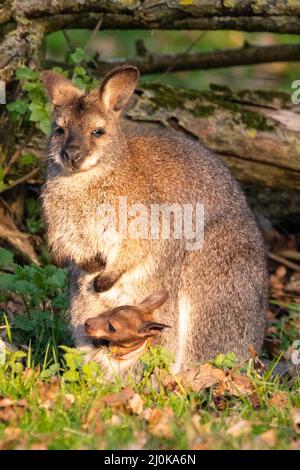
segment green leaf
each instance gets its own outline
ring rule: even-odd
[[[82,48],[76,48],[74,52],[70,54],[71,63],[72,62],[75,64],[77,64],[88,61],[90,59],[88,55],[86,54]]]
[[[75,77],[73,80],[74,85],[84,91],[86,91],[88,84],[80,77]]]
[[[40,122],[43,120],[48,118],[48,114],[45,108],[45,106],[40,103],[37,103],[33,102],[29,105],[29,109],[31,112],[30,117],[30,121],[36,122]]]
[[[63,70],[61,67],[56,67],[58,66],[54,67],[53,66],[52,71],[62,75],[66,77],[67,79],[68,75],[68,71]]]
[[[20,163],[23,165],[30,165],[34,164],[37,160],[35,156],[35,155],[28,153],[26,154],[22,154],[19,159]]]
[[[22,364],[20,362],[16,362],[13,366],[13,370],[16,374],[20,374],[22,373],[24,369]]]
[[[40,375],[41,378],[44,379],[48,378],[54,375],[58,372],[59,372],[60,367],[59,364],[55,363],[56,364],[53,364],[46,369],[41,372]]]
[[[223,368],[230,368],[234,367],[237,363],[237,358],[235,353],[234,352],[230,352],[226,354],[218,354],[213,361],[213,363],[216,367]]]
[[[55,287],[62,288],[66,285],[66,273],[64,269],[58,268],[57,268],[52,276],[48,278],[48,282],[50,286],[51,285]]]
[[[26,332],[33,332],[35,328],[35,325],[31,322],[28,321],[28,317],[24,315],[18,315],[14,317],[14,327]]]
[[[8,104],[7,107],[8,111],[13,112],[13,111],[17,113],[22,115],[25,114],[28,109],[28,105],[26,101],[21,99],[19,99],[15,101]]]
[[[79,66],[76,66],[74,69],[74,73],[79,76],[84,77],[88,76],[86,71],[83,67]]]
[[[33,70],[27,67],[20,67],[22,68],[18,68],[16,72],[16,78],[19,80],[34,80],[38,78],[39,76],[39,74]]]
[[[13,257],[14,259],[13,252],[12,254],[9,250],[3,249],[5,248],[0,247],[0,267],[5,268],[13,264]]]
[[[31,92],[40,88],[40,85],[36,82],[27,82],[23,84],[22,89],[26,91]]]
[[[64,379],[69,382],[75,382],[79,380],[79,372],[74,369],[66,371],[63,375]]]
[[[39,126],[43,133],[47,135],[50,135],[52,127],[51,125],[51,121],[49,117],[42,119],[39,124]]]

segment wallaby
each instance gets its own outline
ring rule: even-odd
[[[86,93],[78,89],[66,78],[51,71],[44,71],[42,78],[52,103],[53,115],[53,129],[49,144],[46,181],[42,192],[43,210],[48,229],[48,242],[56,260],[69,266],[70,292],[70,320],[76,345],[101,363],[106,364],[107,348],[95,348],[91,338],[85,333],[85,321],[89,318],[121,305],[136,305],[149,294],[163,288],[169,291],[169,301],[158,311],[156,320],[172,326],[162,334],[162,344],[175,354],[174,370],[178,371],[193,362],[207,360],[219,353],[234,352],[242,359],[247,358],[249,345],[260,353],[264,335],[267,283],[265,253],[261,235],[240,187],[218,157],[190,138],[174,131],[137,129],[133,131],[122,129],[121,113],[134,92],[139,76],[137,68],[129,64],[115,69],[105,77],[99,89]],[[138,236],[126,236],[111,223],[103,224],[103,208],[113,208],[116,214],[124,213],[124,200],[129,208],[129,215],[159,207],[170,209],[174,229],[176,210],[201,204],[204,209],[203,217],[204,239],[197,249],[187,245],[185,237],[170,237],[151,232]],[[165,222],[160,213],[159,230]],[[193,227],[198,223],[193,212]]]
[[[120,369],[120,361],[132,361],[133,365],[152,341],[154,337],[164,329],[171,326],[153,321],[153,312],[163,304],[168,299],[168,292],[163,290],[151,295],[142,301],[139,305],[133,306],[123,306],[112,309],[102,313],[98,316],[87,319],[85,323],[85,330],[88,336],[92,338],[95,346],[99,346],[105,342],[110,349],[114,364],[118,364]]]

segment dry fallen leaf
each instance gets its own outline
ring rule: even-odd
[[[39,259],[32,245],[30,240],[30,236],[26,233],[20,231],[15,224],[13,218],[9,212],[7,207],[0,198],[0,238],[9,244],[16,249],[28,260],[38,265],[40,265]]]
[[[129,400],[133,398],[135,394],[134,390],[133,390],[129,388],[125,388],[119,392],[102,398],[102,401],[104,404],[113,406],[116,408],[118,408],[126,404]]]
[[[112,426],[117,426],[121,425],[122,421],[122,419],[120,415],[114,414],[109,421],[109,424]]]
[[[200,444],[198,443],[202,444],[202,439],[201,439],[203,432],[200,421],[200,416],[196,414],[194,414],[188,421],[186,424],[186,432],[188,443],[188,447],[191,448],[195,443]]]
[[[274,429],[271,429],[263,433],[259,436],[259,439],[262,443],[263,444],[270,447],[274,447],[276,445],[277,441],[277,437],[276,433]]]
[[[92,433],[95,435],[102,435],[104,431],[104,426],[101,417],[101,413],[103,409],[103,401],[98,399],[94,401],[87,414],[83,419],[82,422],[82,429],[87,432]]]
[[[9,398],[3,398],[1,399],[0,400],[0,421],[5,422],[9,422],[13,424],[16,423],[21,416],[23,416],[28,405],[27,401],[25,399],[17,400],[13,400]]]
[[[4,429],[4,433],[5,437],[0,441],[0,450],[8,450],[14,448],[15,444],[18,442],[19,438],[23,435],[21,429],[17,427],[9,426],[8,426]]]
[[[243,419],[241,419],[232,425],[227,429],[226,433],[232,436],[233,437],[238,437],[242,435],[248,434],[251,430],[251,426],[252,427],[250,422]]]
[[[227,391],[230,395],[237,396],[237,397],[242,396],[247,396],[251,395],[254,391],[254,389],[250,378],[245,375],[240,375],[233,373],[229,373],[224,379],[223,383],[224,383]]]
[[[148,438],[147,432],[143,431],[138,430],[140,431],[134,431],[133,435],[134,441],[127,447],[126,448],[127,451],[134,450],[143,450],[147,442]]]
[[[271,406],[273,406],[281,410],[285,410],[286,409],[288,405],[289,399],[288,393],[283,391],[279,391],[272,394],[272,397],[269,399],[268,404]]]
[[[63,397],[63,401],[65,409],[68,410],[69,410],[72,405],[74,404],[75,400],[75,399],[74,395],[70,393],[66,393]]]
[[[155,436],[164,438],[168,439],[172,437],[173,433],[172,425],[173,425],[174,416],[173,411],[167,407],[163,409],[157,409],[159,408],[152,409],[148,420],[149,426],[149,432]]]
[[[188,387],[197,392],[212,386],[216,384],[224,379],[226,375],[224,371],[220,369],[215,367],[208,363],[196,367],[183,372],[176,375],[176,380],[170,375],[166,380],[166,386],[171,390],[175,388],[179,382],[184,387]]]
[[[141,415],[141,414],[143,410],[143,405],[144,403],[140,395],[136,393],[135,393],[133,397],[128,400],[127,408],[137,415]]]
[[[39,386],[39,394],[40,402],[43,408],[50,409],[53,404],[56,400],[60,393],[60,386],[59,381],[57,377],[52,377],[51,382],[49,383],[40,383]]]

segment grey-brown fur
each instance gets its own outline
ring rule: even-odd
[[[213,154],[194,141],[174,132],[121,131],[120,112],[132,94],[138,77],[135,67],[124,67],[108,76],[100,90],[86,97],[67,81],[50,72],[45,72],[44,81],[53,104],[55,121],[66,130],[64,136],[53,135],[50,140],[46,183],[43,189],[43,207],[48,229],[49,243],[55,257],[70,266],[70,318],[76,345],[89,352],[91,357],[106,363],[106,349],[96,350],[84,331],[85,320],[102,312],[121,305],[135,305],[151,293],[163,288],[169,291],[170,299],[157,313],[157,320],[172,326],[163,336],[165,346],[177,355],[177,370],[191,362],[206,360],[221,352],[233,351],[241,358],[247,358],[249,345],[260,352],[264,334],[264,318],[267,294],[267,280],[263,242],[253,216],[238,185],[222,162]],[[184,240],[143,240],[103,238],[97,225],[99,204],[106,203],[118,206],[118,196],[127,196],[129,204],[139,202],[148,206],[152,203],[203,203],[205,212],[204,246],[201,251],[187,251]],[[60,162],[59,152],[70,135],[75,143],[71,149],[72,153],[81,152],[81,159],[75,172]],[[106,292],[95,292],[94,286],[97,276],[112,279],[112,285]],[[97,126],[105,128],[105,134],[95,141],[91,137],[92,128]],[[179,331],[179,318],[181,314],[181,331]],[[97,258],[102,260],[98,269]]]

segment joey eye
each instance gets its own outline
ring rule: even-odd
[[[94,130],[90,133],[94,136],[97,137],[101,137],[105,132],[106,131],[102,128],[98,128]]]
[[[108,327],[108,329],[110,333],[114,333],[116,332],[116,328],[109,322]]]
[[[55,126],[54,129],[54,133],[57,135],[61,135],[65,133],[63,132],[65,132],[63,128],[59,126]]]

